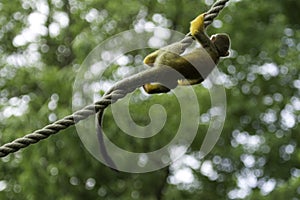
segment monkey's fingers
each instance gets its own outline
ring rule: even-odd
[[[204,18],[206,14],[207,13],[204,13],[198,16],[192,21],[191,22],[190,28],[190,32],[193,36],[194,35],[198,32],[200,31],[204,31]]]

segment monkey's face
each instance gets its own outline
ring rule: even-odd
[[[221,57],[224,57],[229,55],[229,51],[228,51],[230,47],[230,40],[228,35],[226,34],[216,34],[211,36],[211,40],[215,45],[219,53],[220,58]]]

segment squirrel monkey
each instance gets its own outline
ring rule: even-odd
[[[144,90],[149,94],[160,93],[165,93],[176,87],[178,85],[192,85],[201,83],[206,77],[210,72],[214,66],[218,63],[220,57],[225,57],[229,55],[230,41],[228,34],[218,34],[214,35],[209,38],[205,32],[204,20],[205,12],[191,21],[190,30],[191,35],[202,45],[202,48],[198,48],[189,53],[185,55],[179,56],[186,49],[182,49],[178,52],[175,50],[180,43],[176,43],[172,44],[167,48],[163,48],[152,53],[145,57],[144,63],[151,67],[156,66],[166,66],[170,67],[174,69],[182,75],[186,79],[178,80],[168,85],[167,87],[159,83],[148,83],[143,86]]]
[[[144,63],[151,67],[150,69],[122,80],[115,84],[107,93],[108,94],[113,90],[127,91],[123,93],[128,93],[143,85],[144,90],[149,94],[160,93],[165,93],[176,87],[178,85],[192,85],[201,83],[208,75],[218,62],[220,57],[224,57],[229,56],[230,40],[227,34],[218,34],[208,37],[205,32],[204,21],[205,13],[195,18],[191,23],[190,28],[191,37],[188,37],[179,42],[177,42],[162,48],[150,54],[144,59]],[[114,162],[108,153],[106,149],[102,131],[100,125],[102,120],[103,110],[98,113],[97,133],[100,146],[100,151],[106,163],[111,167],[117,170],[117,168]],[[192,41],[192,37],[195,38],[202,46],[201,48],[197,48],[182,56],[182,54]]]

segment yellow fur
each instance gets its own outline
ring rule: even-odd
[[[198,16],[192,21],[191,22],[190,31],[192,35],[194,35],[198,32],[202,30],[204,30],[204,19],[205,15],[204,13]]]
[[[155,60],[158,55],[159,50],[158,52],[158,50],[151,53],[152,54],[147,55],[143,61],[144,63],[150,66],[152,66],[154,64]]]

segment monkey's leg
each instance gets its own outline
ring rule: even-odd
[[[178,85],[183,86],[193,85],[201,83],[204,79],[202,77],[198,79],[186,79],[178,80]]]
[[[159,52],[159,50],[158,50],[156,51],[155,51],[151,53],[145,57],[143,62],[145,62],[143,63],[148,65],[148,66],[152,67],[155,61],[157,56],[158,56]]]
[[[158,83],[155,83],[151,84],[147,84],[143,85],[144,90],[149,94],[164,93],[166,93],[170,91],[170,89]]]

